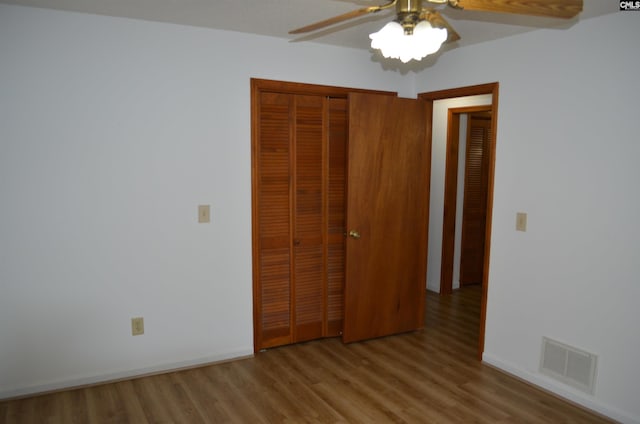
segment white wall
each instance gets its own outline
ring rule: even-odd
[[[444,207],[444,195],[448,114],[448,109],[486,105],[490,105],[492,101],[492,95],[478,95],[434,101],[433,107],[432,138],[432,153],[430,199],[429,233],[427,278],[427,289],[436,292],[440,292],[441,265]],[[459,288],[459,268],[460,252],[458,251],[454,259],[454,283],[453,288]],[[461,214],[457,214],[456,225],[456,248],[460,245],[461,234],[460,230]],[[457,212],[461,212],[462,206],[460,195],[457,204]],[[464,151],[461,149],[459,158],[464,164]],[[460,175],[464,175],[464,166],[459,171],[459,181],[463,180]],[[460,138],[466,137],[466,132]]]
[[[544,30],[445,53],[434,68],[416,79],[419,92],[497,81],[500,85],[495,189],[485,351],[484,360],[624,422],[640,422],[640,365],[640,334],[638,330],[640,289],[637,265],[640,248],[640,201],[637,185],[640,180],[638,125],[640,86],[637,80],[640,58],[633,46],[640,37],[638,14],[622,12],[584,21],[567,30]],[[599,355],[595,395],[581,394],[538,373],[541,340],[543,335]],[[515,213],[520,211],[528,212],[528,232],[515,232]]]
[[[252,354],[250,123],[250,77],[398,91],[415,95],[413,77],[385,71],[366,52],[190,27],[0,5],[0,398],[151,371]],[[212,204],[212,224],[196,224],[197,204]],[[130,336],[130,317],[145,317],[145,336]]]

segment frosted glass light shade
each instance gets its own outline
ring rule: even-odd
[[[370,34],[371,43],[371,47],[375,49],[379,49],[384,57],[399,59],[404,63],[406,63],[413,59],[418,61],[430,54],[435,53],[447,38],[447,31],[443,28],[433,28],[428,21],[422,21],[415,26],[412,35],[406,35],[403,28],[398,22],[392,21],[385,25],[380,31]]]

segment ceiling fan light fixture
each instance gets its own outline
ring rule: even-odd
[[[374,49],[379,49],[385,58],[389,58],[400,59],[404,64],[413,59],[418,61],[430,54],[437,52],[442,44],[447,38],[447,30],[443,28],[434,28],[428,21],[424,20],[418,23],[413,29],[413,31],[406,31],[400,23],[393,21],[386,24],[380,31],[370,34],[371,46]]]

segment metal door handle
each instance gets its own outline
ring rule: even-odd
[[[356,239],[359,239],[361,236],[359,232],[355,230],[351,230],[349,233],[349,236]]]

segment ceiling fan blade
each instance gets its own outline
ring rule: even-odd
[[[433,27],[438,28],[445,28],[448,34],[447,39],[444,43],[453,42],[460,40],[460,36],[453,28],[442,16],[438,11],[425,9],[421,15],[421,19],[426,19]]]
[[[450,0],[449,4],[457,8],[470,11],[479,11],[505,13],[509,13],[547,17],[553,17],[569,19],[575,16],[581,12],[583,8],[583,0],[538,0],[534,1],[528,0]]]
[[[393,0],[380,6],[372,6],[359,9],[318,22],[290,31],[289,34],[296,34],[314,31],[341,22],[368,14],[378,12],[394,6],[398,0]]]

